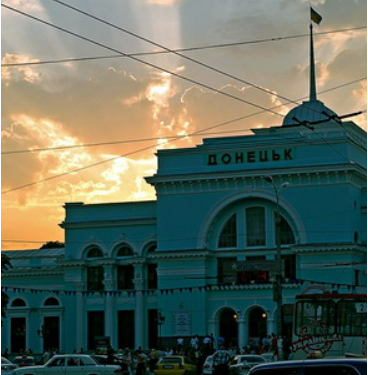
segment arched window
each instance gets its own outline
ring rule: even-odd
[[[59,306],[59,302],[56,298],[52,297],[49,298],[45,301],[44,306]]]
[[[133,250],[128,246],[122,246],[117,252],[117,257],[132,256],[134,255]]]
[[[280,240],[281,245],[287,245],[295,243],[294,233],[293,233],[292,229],[286,219],[281,215],[280,216],[280,230],[281,242]],[[275,224],[277,221],[277,213],[275,213]],[[276,242],[278,239],[278,233],[276,230]]]
[[[101,258],[103,257],[103,253],[102,253],[101,249],[97,248],[91,248],[88,252],[86,257],[90,259],[91,258]]]
[[[95,266],[91,267],[87,267],[87,287],[88,291],[102,291],[104,288],[104,283],[103,285],[104,279],[104,270],[102,266]]]
[[[277,233],[276,207],[275,203],[259,198],[255,198],[234,202],[223,209],[213,221],[208,233],[207,246],[212,249],[219,249],[256,250],[256,248],[276,248],[279,239]],[[296,238],[295,228],[291,219],[287,212],[280,206],[280,220],[279,224],[280,234],[280,245],[285,246],[295,244]]]
[[[237,245],[237,218],[236,214],[233,214],[226,222],[222,229],[220,236],[219,235],[218,247],[221,248],[236,247]]]
[[[150,253],[151,253],[155,252],[157,249],[157,244],[155,243],[153,244],[148,245],[147,250],[148,255]]]
[[[265,207],[250,207],[246,209],[246,224],[247,242],[247,246],[264,246],[266,243],[265,220]]]
[[[26,304],[24,300],[20,298],[18,298],[14,300],[11,305],[13,307],[26,307]]]

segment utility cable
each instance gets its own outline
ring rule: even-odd
[[[209,49],[224,48],[253,44],[272,42],[291,39],[310,37],[310,34],[300,34],[298,35],[294,35],[282,37],[277,37],[248,41],[228,43],[216,44],[204,46],[190,47],[171,50],[174,52],[187,52],[204,50]],[[23,66],[53,64],[73,62],[95,60],[117,58],[123,58],[126,56],[118,55],[108,55],[104,56],[97,56],[74,58],[69,58],[50,60],[16,63],[7,63],[1,64],[1,67],[8,68]],[[360,27],[341,29],[337,29],[329,31],[316,33],[312,34],[315,36],[344,32],[362,29],[366,29],[366,26],[360,26]],[[126,55],[133,56],[160,55],[170,53],[166,51],[152,51],[150,52],[130,53]]]
[[[16,13],[20,14],[41,23],[83,40],[103,48],[114,52],[129,58],[140,63],[164,72],[173,76],[187,81],[191,83],[205,88],[216,93],[230,98],[249,105],[269,112],[273,114],[278,116],[283,117],[283,115],[277,112],[267,109],[262,106],[251,102],[233,95],[220,90],[213,87],[190,78],[168,70],[133,56],[130,56],[123,52],[114,48],[108,46],[104,44],[93,40],[89,38],[68,30],[64,28],[51,23],[31,15],[31,14],[24,12],[5,4],[1,4],[1,6]]]
[[[61,177],[65,176],[100,165],[116,160],[120,158],[125,157],[156,147],[158,145],[153,145],[155,146],[150,146],[133,151],[126,154],[121,155],[98,162],[66,172],[53,176],[16,187],[1,192],[1,195],[5,194],[21,189],[35,185]],[[176,141],[183,138],[187,137],[187,135],[179,136],[175,139],[166,142],[165,144]],[[308,123],[309,126],[313,126],[315,124],[326,122],[326,121],[321,120],[317,121]],[[361,112],[357,113],[352,113],[354,114],[339,116],[344,118],[350,116],[360,114]],[[352,162],[339,152],[339,154],[343,156],[343,158],[347,160],[349,164]],[[317,133],[316,134],[323,140]],[[198,132],[193,134],[198,134]],[[230,120],[233,122],[234,120]],[[327,142],[326,140],[323,141]]]
[[[1,152],[1,155],[6,155],[50,151],[79,148],[100,146],[109,145],[144,142],[147,141],[163,139],[178,139],[178,136],[160,136],[162,137],[157,137],[137,139],[117,141],[95,143],[76,145],[53,147],[32,149],[14,150]],[[186,138],[207,135],[222,134],[237,133],[242,130],[237,130],[221,132],[211,133],[204,133],[204,131],[229,124],[229,123],[239,121],[239,119],[235,119],[200,130],[198,132],[192,133],[182,136],[182,138]],[[359,82],[368,79],[365,77],[359,79],[327,89],[318,93],[320,95]],[[270,108],[275,109],[288,104],[283,104]],[[248,115],[245,117],[250,117],[263,112],[258,112],[258,113]],[[309,97],[304,97],[296,100],[299,101],[305,99]],[[240,118],[244,120],[244,117]]]
[[[293,101],[283,96],[264,88],[250,82],[237,77],[200,61],[182,54],[172,49],[170,49],[163,45],[153,41],[145,37],[139,35],[126,29],[109,22],[80,9],[63,2],[59,0],[48,0],[58,4],[59,4],[79,13],[92,19],[102,23],[136,38],[160,48],[166,51],[166,52],[174,54],[180,57],[198,65],[206,68],[224,76],[250,86],[256,89],[264,92],[270,95],[275,96],[284,100],[298,105],[299,103]]]

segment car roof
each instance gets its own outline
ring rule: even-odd
[[[334,365],[339,364],[339,365],[343,364],[355,366],[358,365],[362,365],[367,366],[367,359],[355,359],[345,358],[347,359],[335,358],[336,359],[330,358],[332,359],[309,359],[301,360],[283,361],[279,361],[268,363],[261,364],[254,367],[254,370],[259,369],[278,368],[282,368],[300,366],[305,366],[326,365]]]

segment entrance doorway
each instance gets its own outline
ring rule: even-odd
[[[227,308],[222,310],[220,314],[219,325],[219,336],[224,339],[225,347],[228,348],[231,346],[238,346],[238,317],[236,313],[233,309]]]
[[[43,342],[44,350],[51,350],[55,349],[59,350],[60,348],[60,326],[59,317],[44,317],[44,323],[42,328],[43,334]]]
[[[262,338],[267,336],[267,315],[265,311],[261,308],[259,307],[255,307],[250,311],[249,316],[249,323],[248,327],[249,337],[252,338]]]
[[[11,352],[14,353],[18,353],[26,350],[26,318],[18,317],[20,318],[11,318]]]

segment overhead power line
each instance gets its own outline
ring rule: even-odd
[[[249,105],[269,112],[275,115],[282,117],[280,113],[270,110],[260,105],[251,102],[215,88],[209,85],[205,84],[193,79],[168,70],[168,69],[163,68],[133,56],[130,56],[125,53],[121,51],[76,33],[36,17],[28,13],[24,12],[5,4],[1,4],[1,6],[16,13],[20,14],[41,23],[49,26],[56,29],[73,36],[77,38],[111,51],[130,58],[131,59],[140,63],[161,71],[169,74],[173,76],[187,81],[191,83],[205,88],[216,93]]]
[[[60,150],[81,148],[103,146],[109,145],[124,144],[128,144],[149,141],[164,139],[178,139],[178,136],[164,136],[158,137],[144,138],[127,140],[113,141],[74,145],[54,147],[38,148],[29,149],[13,150],[1,152],[1,155],[9,155],[27,153],[31,153],[47,151],[55,151]],[[225,125],[229,124],[229,123],[238,121],[239,119],[232,120],[203,129],[195,133],[192,133],[182,136],[183,138],[200,136],[207,135],[222,134],[237,133],[242,130],[238,129],[238,130],[210,133],[204,133],[204,131]],[[364,77],[359,79],[348,82],[319,92],[318,95],[321,95],[328,92],[345,87],[349,85],[357,83],[367,79],[368,78]],[[299,101],[306,99],[307,97],[296,99]],[[275,109],[283,105],[279,105],[272,108]],[[250,117],[256,114],[252,114],[245,117]],[[244,120],[244,117],[240,118]]]
[[[198,60],[182,54],[183,53],[178,52],[152,40],[112,23],[92,14],[81,9],[66,3],[60,0],[49,0],[51,1],[65,7],[94,20],[113,28],[126,34],[134,37],[145,42],[160,48],[169,53],[171,53],[198,65],[206,68],[224,76],[250,86],[267,94],[273,96],[275,96],[288,102],[291,102],[295,104],[299,104],[281,95],[259,86],[253,83],[240,78],[209,65]]]
[[[16,187],[1,192],[2,195],[18,190],[52,180],[91,168],[100,165],[105,164],[112,161],[120,158],[129,156],[147,150],[151,149],[156,147],[156,145],[146,147],[121,155],[98,162],[66,172],[53,176]],[[318,121],[305,123],[305,125],[308,125],[308,128],[313,130],[313,132],[319,136],[324,142],[330,146],[344,158],[349,163],[351,162],[330,144],[326,140],[321,138],[319,134],[315,133],[312,126],[315,124],[320,124],[320,123],[328,121],[328,117],[325,121],[320,120]],[[363,112],[358,112],[341,116],[336,116],[335,119],[338,120],[341,118],[345,118],[358,115]],[[183,136],[179,136],[175,139],[166,142],[166,144],[176,141],[183,138],[188,137],[188,135]],[[200,134],[198,132],[192,134]],[[240,119],[238,119],[231,121],[236,121]]]
[[[283,40],[302,38],[309,37],[309,34],[298,34],[282,37],[277,37],[262,39],[251,40],[249,41],[215,44],[204,46],[191,47],[175,49],[172,49],[173,52],[187,52],[205,50],[209,49],[226,48],[251,44],[257,44],[271,42],[275,42]],[[127,56],[117,55],[106,55],[104,56],[76,57],[77,58],[63,58],[52,60],[47,60],[30,62],[6,63],[1,64],[1,67],[8,68],[13,68],[21,66],[43,65],[48,64],[54,64],[84,61],[120,58],[124,58]],[[331,34],[364,29],[368,28],[365,26],[360,26],[360,27],[341,29],[337,29],[329,31],[316,33],[312,34],[316,37],[327,34]],[[162,51],[156,51],[133,53],[126,54],[129,56],[143,56],[167,54],[172,52]]]

